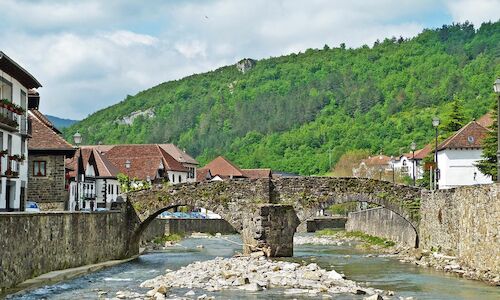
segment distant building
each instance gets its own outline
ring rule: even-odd
[[[404,154],[394,159],[393,160],[394,169],[402,174],[400,175],[407,176],[413,180],[414,173],[417,180],[423,178],[424,168],[423,163],[423,159],[432,152],[433,149],[432,144],[427,144],[424,148],[416,150],[414,154],[412,152]],[[412,172],[415,167],[415,173]]]
[[[72,159],[67,161],[67,177],[71,182],[69,186],[69,210],[91,209],[102,208],[110,209],[113,202],[116,202],[121,192],[119,183],[117,177],[119,171],[103,154],[101,146],[82,146]],[[78,186],[75,179],[78,173],[79,175]]]
[[[195,181],[197,161],[173,144],[129,144],[127,145],[104,145],[82,146],[77,154],[68,164],[68,176],[71,181],[70,195],[71,209],[87,209],[91,206],[95,208],[104,207],[109,209],[121,192],[117,174],[124,174],[132,180],[134,186],[139,186],[144,182],[154,183],[169,182],[173,184]],[[76,183],[76,173],[80,174],[78,189]]]
[[[483,125],[488,125],[487,117],[483,117],[481,121],[474,121],[470,122],[454,134],[438,145],[437,154],[438,152],[438,166],[440,173],[438,183],[439,189],[447,189],[460,186],[492,183],[491,176],[482,174],[476,166],[477,162],[482,159],[482,142],[490,130]]]
[[[42,86],[32,75],[4,53],[0,51],[0,211],[17,211],[24,210],[26,198],[28,182],[28,160],[27,141],[30,135],[27,115],[28,107],[28,91]]]
[[[353,168],[352,172],[354,177],[369,178],[381,180],[384,180],[386,173],[392,170],[391,157],[385,155],[379,154],[380,155],[371,156],[366,159],[362,160],[357,168]]]
[[[30,108],[28,118],[32,125],[32,135],[28,142],[28,180],[27,199],[38,203],[41,210],[64,210],[69,207],[67,201],[69,197],[68,193],[66,176],[65,161],[66,157],[74,157],[75,149],[60,136],[61,132],[40,112],[38,111],[35,103],[30,103]]]
[[[223,156],[219,156],[202,168],[198,169],[198,174],[197,181],[217,181],[229,179],[248,178],[254,179],[261,178],[272,178],[272,173],[271,169],[267,168],[261,169],[241,169],[232,162]]]
[[[186,182],[195,182],[197,177],[196,171],[199,164],[197,161],[184,151],[180,149],[174,144],[159,144],[160,147],[176,160],[182,164],[188,171]]]

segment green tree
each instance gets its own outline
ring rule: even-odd
[[[482,154],[483,159],[478,162],[477,166],[482,173],[492,176],[493,180],[496,181],[498,176],[497,161],[498,137],[498,125],[497,120],[498,116],[497,114],[498,108],[496,98],[493,106],[492,117],[494,121],[493,124],[489,127],[490,131],[487,136],[483,141],[483,145]]]
[[[463,106],[461,100],[454,96],[454,100],[451,103],[451,109],[449,113],[446,117],[444,125],[442,127],[443,135],[448,135],[453,133],[461,129],[465,125],[466,119]]]

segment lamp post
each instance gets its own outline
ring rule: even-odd
[[[438,166],[438,127],[440,123],[440,119],[438,117],[434,117],[432,121],[432,124],[435,128],[435,151],[434,149],[435,155],[434,159],[435,165],[435,180],[436,184],[435,189],[438,189],[438,183],[440,172]]]
[[[75,201],[76,203],[75,210],[79,210],[79,160],[81,156],[79,145],[81,144],[82,140],[82,138],[81,134],[77,131],[73,136],[74,143],[76,146],[78,154],[77,158],[76,175],[76,182]]]
[[[498,97],[497,110],[497,120],[498,124],[497,129],[497,140],[498,144],[497,151],[497,183],[500,183],[500,78],[497,78],[494,84],[494,90]]]
[[[410,146],[410,147],[412,151],[412,164],[413,182],[413,186],[416,186],[416,169],[415,157],[416,143],[414,142],[412,142]]]

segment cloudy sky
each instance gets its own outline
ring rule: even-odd
[[[365,44],[372,45],[375,40],[393,36],[412,37],[423,29],[469,20],[477,26],[484,21],[500,19],[500,0],[420,0],[416,1],[398,0],[208,0],[163,1],[159,0],[138,1],[116,0],[65,0],[58,1],[0,0],[0,49],[32,73],[44,85],[39,91],[42,97],[41,110],[46,113],[66,118],[80,119],[95,111],[120,101],[128,94],[133,94],[162,82],[232,64],[244,57],[263,58],[302,51],[308,48],[320,48],[324,45],[337,46],[343,42],[351,48]]]

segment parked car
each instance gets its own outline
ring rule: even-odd
[[[166,212],[161,213],[159,216],[159,218],[168,219],[175,218],[175,217],[172,212],[164,211]]]
[[[33,201],[27,201],[26,204],[25,211],[28,212],[39,212],[41,211],[37,203]]]

